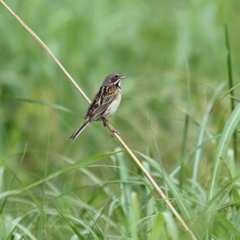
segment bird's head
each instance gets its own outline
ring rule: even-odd
[[[116,73],[115,73],[113,74],[108,75],[103,83],[104,86],[111,86],[115,85],[120,86],[121,79],[122,80],[126,78],[128,77],[125,75],[120,74]]]

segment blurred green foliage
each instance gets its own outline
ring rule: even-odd
[[[233,30],[239,25],[239,18],[237,13],[238,1],[228,4],[223,1],[187,1],[183,2],[173,1],[152,1],[148,3],[144,1],[44,1],[8,2],[14,11],[30,26],[49,47],[86,93],[92,99],[105,77],[110,73],[117,72],[130,76],[122,85],[123,91],[123,101],[116,115],[111,119],[111,123],[121,132],[122,136],[132,148],[145,152],[146,146],[154,152],[153,141],[155,136],[160,147],[163,159],[178,159],[180,155],[184,121],[188,93],[191,101],[189,113],[194,121],[200,121],[206,107],[206,103],[219,84],[225,80],[227,75],[226,62],[226,52],[224,38],[224,23],[229,20],[229,24],[234,66],[238,66],[240,61],[236,52],[240,47],[238,32]],[[69,141],[68,136],[76,129],[83,119],[88,105],[48,55],[41,47],[1,5],[0,11],[1,51],[1,70],[1,95],[30,99],[58,105],[71,109],[71,113],[58,110],[50,107],[2,98],[1,117],[1,152],[5,155],[20,150],[27,144],[27,156],[32,151],[46,151],[49,137],[52,151],[59,154],[69,153],[71,157],[81,157],[111,150],[116,146],[116,142],[108,138],[109,133],[102,131],[101,124],[97,123],[89,126],[76,141]],[[191,123],[189,134],[194,139],[198,127]],[[42,161],[35,159],[33,164],[38,168]],[[235,77],[239,72],[239,67],[233,67]],[[24,162],[34,161],[26,156]],[[188,80],[191,85],[188,90]],[[176,149],[173,155],[172,149]]]
[[[240,0],[227,1],[221,0],[178,1],[174,0],[152,1],[107,0],[97,1],[87,0],[57,1],[31,0],[19,1],[8,0],[7,3],[13,10],[47,45],[91,100],[107,75],[116,72],[130,76],[122,84],[123,95],[121,104],[116,114],[110,119],[110,123],[119,130],[124,141],[133,149],[153,157],[157,161],[161,161],[155,145],[155,139],[160,151],[161,159],[166,170],[179,161],[184,151],[196,148],[200,125],[210,99],[222,83],[227,83],[227,70],[224,25],[228,23],[232,55],[234,83],[240,74],[239,42],[240,10]],[[21,178],[22,185],[28,184],[66,165],[72,159],[79,161],[90,156],[113,151],[119,144],[99,122],[90,124],[75,141],[67,139],[81,123],[87,109],[88,104],[46,52],[13,17],[1,4],[0,6],[0,154],[3,166],[12,169],[18,169],[17,176]],[[229,112],[229,99],[225,98],[211,114],[208,128],[206,132],[209,137],[222,131],[222,123]],[[86,176],[81,177],[76,173],[71,176],[67,174],[55,183],[63,188],[78,187],[87,184],[89,180]],[[204,160],[201,166],[200,175],[202,182],[208,181],[214,147],[210,143],[202,156]],[[90,170],[101,178],[107,180],[114,176],[113,169],[95,168]],[[10,173],[6,173],[5,179],[7,188],[19,184],[11,180]],[[184,140],[184,129],[186,114],[190,115],[187,136]],[[85,192],[85,201],[99,190],[95,188]],[[186,175],[191,176],[191,162],[186,170]],[[134,166],[130,161],[128,165],[131,170]],[[99,199],[103,200],[104,196],[99,193]],[[104,165],[108,160],[100,162]],[[227,91],[227,86],[222,91]],[[64,182],[69,178],[69,183]]]

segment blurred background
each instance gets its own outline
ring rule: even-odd
[[[186,113],[190,116],[187,145],[187,149],[194,148],[199,127],[209,101],[222,83],[227,83],[227,53],[225,43],[224,25],[228,22],[233,64],[233,76],[236,82],[240,73],[238,52],[240,48],[239,31],[240,17],[238,13],[240,6],[239,1],[231,1],[231,5],[223,1],[151,1],[147,3],[143,1],[43,1],[7,1],[10,6],[47,45],[91,100],[107,75],[116,72],[130,76],[122,84],[123,95],[121,104],[117,112],[110,120],[111,124],[120,131],[122,137],[132,149],[145,153],[151,152],[152,156],[156,157],[155,139],[158,145],[163,163],[170,166],[181,157],[183,148],[183,136]],[[19,152],[26,151],[20,166],[29,170],[40,171],[45,167],[44,161],[46,150],[50,148],[50,164],[61,165],[60,154],[79,160],[88,156],[114,150],[118,144],[103,127],[101,123],[94,123],[88,126],[76,140],[70,142],[69,137],[81,123],[89,105],[46,52],[10,14],[1,5],[0,10],[0,46],[0,66],[1,70],[0,83],[1,98],[0,139],[0,155],[6,158],[11,158],[14,163],[19,164]],[[229,109],[228,98],[211,115],[212,124],[209,130],[216,132],[219,126],[213,123]],[[54,104],[67,110],[65,111],[46,105]],[[23,100],[39,101],[44,104],[24,102]],[[227,84],[221,91],[227,90]]]
[[[150,156],[159,162],[161,160],[165,169],[169,169],[187,152],[197,146],[200,126],[208,105],[214,95],[217,101],[228,88],[227,53],[225,39],[225,23],[228,26],[232,57],[232,66],[234,83],[239,82],[240,68],[239,52],[240,0],[226,1],[212,0],[176,1],[172,0],[154,1],[105,0],[99,1],[62,1],[26,0],[22,1],[8,0],[7,3],[13,10],[48,46],[90,99],[94,97],[106,76],[114,72],[129,75],[122,83],[122,102],[116,114],[110,119],[110,123],[120,132],[123,139],[130,148]],[[99,122],[90,124],[75,141],[68,139],[81,123],[89,105],[47,53],[1,4],[0,6],[0,154],[4,168],[17,169],[17,176],[26,184],[38,179],[67,165],[72,161],[79,161],[88,157],[113,151],[120,145]],[[206,139],[221,132],[223,123],[230,112],[229,97],[226,97],[211,114],[206,135]],[[199,174],[208,181],[205,170],[211,169],[213,145],[210,141],[202,157],[202,165],[203,171]],[[110,179],[113,170],[108,168],[90,168],[102,179]],[[71,179],[71,186],[86,184],[89,179],[77,177],[77,172]],[[130,169],[135,166],[126,154],[125,160]],[[13,184],[7,174],[3,176],[7,186]],[[184,132],[187,114],[190,120],[184,137]],[[58,183],[69,187],[69,183],[65,183],[64,179]],[[107,164],[110,160],[106,159],[98,164]],[[185,171],[190,175],[191,168]]]

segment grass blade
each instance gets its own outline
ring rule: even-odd
[[[225,155],[232,138],[232,136],[240,120],[240,105],[239,103],[233,112],[232,112],[227,121],[225,125],[224,129],[217,147],[216,153],[214,159],[214,166],[212,176],[212,178],[208,194],[208,201],[212,199],[213,196],[217,193],[218,189],[218,184],[219,176],[221,169],[221,158],[225,159]]]

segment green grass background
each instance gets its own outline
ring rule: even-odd
[[[130,76],[122,84],[122,102],[116,114],[110,119],[110,123],[120,132],[123,139],[131,149],[142,154],[137,154],[148,170],[171,199],[179,213],[183,217],[198,239],[240,239],[239,196],[239,159],[233,159],[231,150],[232,142],[225,146],[226,154],[215,162],[221,141],[219,140],[231,112],[230,97],[226,97],[209,115],[210,108],[228,89],[227,49],[225,39],[225,23],[228,27],[231,50],[233,80],[237,84],[240,74],[240,30],[240,4],[239,0],[225,1],[210,0],[188,1],[131,1],[127,0],[75,1],[16,1],[10,0],[6,2],[14,11],[47,45],[91,100],[107,75],[116,72]],[[0,239],[190,239],[142,174],[127,153],[116,153],[121,150],[119,144],[99,122],[90,124],[75,141],[67,139],[81,123],[89,105],[46,52],[13,17],[4,7],[0,5],[0,205]],[[209,205],[211,185],[218,196]],[[214,169],[219,173],[212,181]],[[237,100],[240,92],[236,87],[235,94]],[[233,121],[237,124],[237,112]],[[164,182],[163,168],[167,177]],[[185,205],[186,211],[180,205]]]

